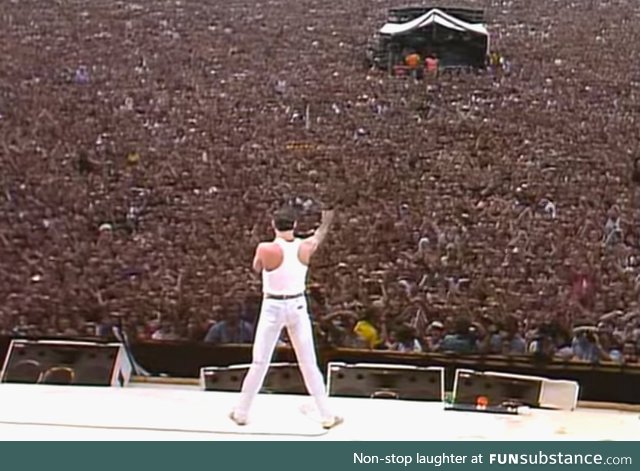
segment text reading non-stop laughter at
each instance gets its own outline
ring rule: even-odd
[[[362,453],[353,453],[353,464],[397,464],[407,466],[414,464],[428,464],[438,466],[446,464],[483,464],[483,454],[471,455],[472,456],[451,454],[425,455],[418,453],[414,455],[400,455],[394,454],[378,456],[379,455],[369,455]]]

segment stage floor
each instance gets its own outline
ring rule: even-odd
[[[640,413],[580,408],[572,412],[534,410],[515,416],[468,412],[445,411],[441,403],[435,403],[374,399],[330,398],[335,411],[346,418],[344,424],[330,431],[321,429],[311,398],[304,396],[278,395],[260,395],[256,400],[250,424],[240,428],[228,419],[228,414],[237,397],[237,393],[205,392],[194,386],[164,386],[144,384],[133,384],[126,388],[111,388],[0,384],[0,440],[287,440],[444,441],[467,440],[640,440]]]

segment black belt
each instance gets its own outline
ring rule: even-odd
[[[265,299],[280,300],[287,300],[296,299],[300,297],[304,297],[306,293],[297,293],[299,294],[287,295],[280,295],[268,294],[264,294]]]

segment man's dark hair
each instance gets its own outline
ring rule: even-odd
[[[274,225],[277,231],[288,231],[293,230],[296,220],[296,214],[294,209],[290,207],[284,207],[275,212],[273,219]]]

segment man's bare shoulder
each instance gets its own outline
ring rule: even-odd
[[[260,253],[271,254],[281,253],[281,248],[278,244],[273,241],[268,241],[264,242],[260,242],[257,247],[256,251]]]

